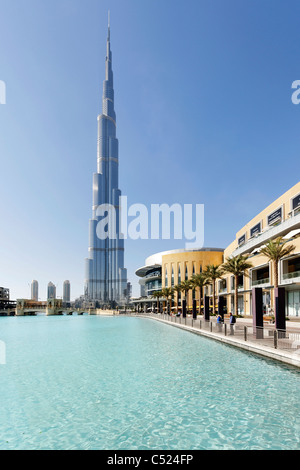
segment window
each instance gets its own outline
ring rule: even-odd
[[[244,285],[244,276],[242,275],[241,274],[238,278],[238,289],[243,289]],[[231,278],[231,291],[234,291],[235,289],[235,278],[233,275]]]
[[[258,286],[262,284],[269,284],[270,282],[269,265],[267,266],[265,266],[252,271],[252,286]]]
[[[227,280],[225,279],[223,279],[219,281],[219,293],[222,293],[227,292]]]
[[[178,271],[178,284],[182,283],[181,282],[181,273],[180,266],[179,264]]]

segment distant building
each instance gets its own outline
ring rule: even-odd
[[[129,303],[130,300],[132,295],[132,286],[130,282],[128,280],[127,285],[127,302]]]
[[[0,316],[7,315],[14,315],[14,313],[9,312],[9,309],[13,309],[17,306],[15,302],[10,300],[10,293],[8,288],[0,287]]]
[[[47,292],[47,299],[55,299],[56,297],[56,286],[51,282],[48,283]]]
[[[38,300],[38,281],[34,280],[33,280],[31,284],[31,300],[39,301]]]
[[[68,303],[70,303],[70,282],[69,280],[65,280],[63,284],[63,302]]]
[[[9,291],[9,289],[2,287],[0,287],[0,301],[9,301],[10,296]]]

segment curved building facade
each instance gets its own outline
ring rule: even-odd
[[[181,283],[182,281],[191,279],[193,275],[201,273],[208,264],[222,264],[224,250],[221,248],[204,248],[199,250],[174,250],[157,253],[147,258],[144,266],[140,268],[136,271],[136,275],[140,277],[141,293],[141,299],[136,299],[133,303],[147,305],[147,308],[154,308],[156,301],[151,297],[154,291],[160,290],[166,287],[173,287]],[[193,295],[197,301],[199,306],[199,297],[197,294],[197,288],[194,292],[190,291],[187,298],[187,308],[192,309]],[[181,306],[181,293],[174,292],[173,304],[178,303],[180,310]]]
[[[112,55],[110,47],[110,26],[108,30],[105,78],[103,85],[102,114],[98,116],[97,172],[93,176],[93,205],[92,209],[93,215],[89,223],[89,256],[86,260],[85,296],[88,300],[99,301],[100,304],[118,302],[125,298],[127,285],[127,271],[124,267],[124,241],[120,235],[119,218],[119,200],[121,193],[118,187],[119,147],[116,135],[116,114],[114,108],[114,92],[112,62]],[[113,233],[109,233],[113,219],[109,219],[109,225],[106,238],[97,233],[98,224],[109,211],[105,209],[105,205],[114,210],[116,224]],[[99,214],[100,205],[103,209]]]
[[[173,252],[167,253],[162,257],[162,287],[173,287],[179,284],[185,280],[190,280],[192,276],[203,272],[207,265],[217,265],[222,264],[224,250],[221,248],[204,248],[200,250],[177,250]],[[198,307],[199,305],[199,297],[197,293],[198,289],[190,290],[187,294],[187,309],[192,310],[193,297],[197,302]],[[182,294],[180,293],[174,293],[174,300],[178,301],[180,307]]]

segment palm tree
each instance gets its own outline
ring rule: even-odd
[[[191,280],[185,280],[181,282],[180,287],[182,292],[184,292],[185,296],[185,301],[187,301],[187,296],[188,292],[192,287]]]
[[[167,299],[167,305],[170,305],[170,311],[169,309],[167,310],[171,312],[171,302],[169,302],[169,299],[172,298],[173,290],[171,287],[166,287],[161,290],[162,295],[166,297]]]
[[[202,296],[203,291],[203,287],[208,283],[208,280],[205,274],[203,273],[199,273],[201,274],[196,274],[192,276],[191,281],[191,283],[194,288],[199,287],[199,312],[201,316],[201,310],[202,300],[203,294]]]
[[[178,300],[179,294],[181,291],[182,290],[180,285],[176,285],[173,287],[173,291],[177,293],[177,312],[178,314],[179,299]]]
[[[295,249],[295,245],[285,246],[287,242],[283,240],[283,237],[279,237],[274,240],[269,240],[267,244],[259,252],[264,255],[272,262],[274,275],[274,288],[278,288],[278,266],[280,259],[287,256],[292,253]]]
[[[152,293],[152,297],[156,298],[157,300],[157,313],[159,313],[159,300],[161,296],[162,298],[162,291],[155,291]]]
[[[207,265],[204,271],[204,275],[205,275],[208,281],[208,283],[212,284],[213,290],[213,315],[215,315],[215,302],[216,284],[216,280],[221,277],[222,273],[221,272],[220,265],[216,265],[210,264],[212,265]]]
[[[233,275],[235,280],[235,315],[238,316],[238,280],[241,275],[247,276],[246,271],[252,267],[252,264],[248,260],[248,255],[239,255],[230,258],[226,258],[226,262],[221,266],[221,272],[225,274],[225,273],[229,273]]]

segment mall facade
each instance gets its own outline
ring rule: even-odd
[[[134,299],[133,302],[140,310],[156,310],[157,301],[153,297],[153,293],[166,287],[175,287],[185,280],[190,280],[192,276],[200,273],[204,271],[206,266],[210,264],[221,264],[223,261],[223,254],[224,250],[221,248],[203,248],[199,250],[188,250],[182,249],[167,251],[155,254],[147,258],[144,266],[140,268],[136,271],[136,275],[140,278],[139,283],[141,287],[141,295],[139,299]],[[193,307],[193,299],[195,299],[199,309],[199,289],[188,291],[186,306],[188,311],[191,311]],[[182,308],[182,298],[184,298],[184,294],[175,292],[172,301],[172,309],[178,308],[180,312]],[[166,300],[162,296],[161,300],[163,304],[161,308],[166,309]]]
[[[293,253],[279,262],[279,287],[285,288],[285,305],[287,317],[300,317],[300,187],[299,182],[262,211],[237,232],[235,239],[224,251],[224,259],[238,255],[247,255],[252,266],[246,276],[240,276],[239,281],[239,294],[238,299],[239,313],[243,315],[252,315],[252,289],[258,287],[263,289],[263,305],[265,314],[273,314],[275,307],[274,284],[274,274],[272,264],[267,257],[261,254],[261,250],[269,240],[282,236],[287,245],[292,245],[296,248]],[[227,310],[233,311],[234,301],[234,276],[227,275],[218,281],[218,294],[226,297]]]
[[[141,292],[141,297],[133,302],[144,310],[155,309],[156,301],[152,296],[154,291],[167,287],[173,287],[196,274],[201,273],[208,264],[221,265],[229,257],[233,257],[240,254],[248,256],[248,260],[252,266],[245,275],[239,277],[238,302],[238,311],[240,315],[252,315],[252,303],[253,289],[262,289],[263,311],[265,315],[273,315],[275,310],[274,274],[272,264],[265,256],[261,254],[261,250],[269,240],[282,236],[287,245],[293,245],[295,249],[292,254],[280,260],[279,265],[279,287],[284,288],[285,294],[285,306],[286,316],[290,318],[300,317],[300,181],[262,211],[237,232],[235,239],[227,248],[203,248],[199,250],[176,250],[159,253],[147,258],[144,266],[136,271],[136,275],[140,278]],[[216,281],[216,301],[217,307],[222,297],[223,313],[234,312],[234,276],[226,274]],[[188,292],[187,309],[191,311],[194,298],[197,303],[197,308],[199,312],[199,288]],[[177,308],[177,301],[181,311],[181,293],[173,293],[172,309]],[[204,287],[203,295],[209,297],[212,306],[212,285]]]

